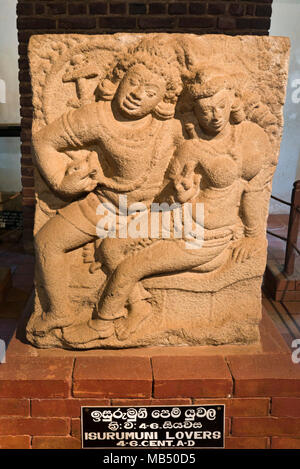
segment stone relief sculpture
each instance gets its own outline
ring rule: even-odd
[[[118,34],[113,36],[48,35],[33,37],[30,44],[30,58],[35,110],[33,129],[33,147],[36,165],[36,186],[37,202],[35,232],[36,256],[36,292],[35,309],[27,325],[27,339],[38,347],[91,348],[117,348],[152,345],[259,344],[259,324],[261,316],[260,288],[266,261],[266,223],[272,179],[278,158],[288,61],[288,40],[284,38],[206,36],[155,34]]]

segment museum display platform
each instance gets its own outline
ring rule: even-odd
[[[263,303],[263,316],[261,321],[261,287],[267,256],[265,233],[272,178],[276,166],[283,123],[282,112],[287,78],[289,41],[285,38],[173,35],[155,34],[145,35],[40,35],[31,38],[29,48],[30,74],[32,83],[34,111],[32,146],[35,156],[35,248],[36,256],[34,294],[28,276],[28,292],[31,296],[20,316],[3,313],[1,346],[0,387],[0,448],[81,448],[80,407],[85,406],[194,406],[210,405],[225,406],[225,448],[300,448],[300,385],[299,351],[289,338],[283,336]],[[189,228],[178,242],[175,215],[170,227],[175,239],[165,240],[161,232],[121,236],[121,222],[117,221],[119,238],[110,237],[105,223],[97,218],[108,199],[107,190],[129,227],[133,220],[130,212],[123,210],[121,195],[132,196],[132,202],[177,201],[180,208],[187,201],[203,205],[203,236],[198,238],[185,219],[182,227]],[[201,251],[189,252],[196,245],[185,240],[202,240]],[[18,276],[27,275],[27,270],[17,266]]]
[[[68,351],[59,349],[45,350],[36,348],[23,342],[15,330],[22,325],[22,314],[28,315],[33,302],[31,297],[24,312],[24,305],[33,287],[33,268],[34,256],[24,253],[20,244],[5,242],[0,247],[1,265],[11,268],[13,285],[0,307],[0,321],[1,339],[8,343],[6,364],[0,364],[0,448],[40,448],[80,448],[80,405],[183,405],[203,403],[224,403],[226,419],[226,448],[300,448],[300,365],[292,363],[290,346],[294,338],[299,336],[299,302],[277,302],[263,296],[262,349],[246,347],[167,347],[115,350]],[[269,257],[280,263],[284,255],[282,241],[269,236]],[[281,232],[286,228],[276,218],[276,223],[269,221],[269,227]]]
[[[300,448],[300,366],[292,362],[291,351],[265,310],[260,326],[262,346],[153,347],[136,349],[112,350],[69,351],[61,349],[38,349],[24,342],[20,331],[24,328],[21,320],[8,345],[5,362],[0,367],[0,448],[12,448],[74,449],[81,447],[80,422],[80,407],[85,405],[98,406],[178,405],[201,404],[225,404],[225,448]],[[32,304],[29,300],[23,319],[25,321]],[[11,323],[7,318],[7,338],[11,334],[9,330]],[[2,330],[5,326],[5,320],[1,320]]]

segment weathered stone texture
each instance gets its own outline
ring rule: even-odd
[[[45,35],[31,37],[29,48],[34,114],[32,141],[34,150],[36,199],[35,240],[37,257],[35,310],[27,326],[27,338],[38,347],[91,348],[116,348],[152,345],[204,345],[259,343],[259,324],[261,317],[260,288],[266,262],[266,221],[273,174],[276,168],[283,122],[282,114],[287,76],[289,39],[272,37],[175,34],[120,34],[113,35]],[[24,178],[31,179],[33,174],[24,172]]]

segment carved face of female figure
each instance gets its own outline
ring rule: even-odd
[[[116,93],[116,99],[120,112],[128,118],[134,119],[138,119],[145,116],[155,109],[156,106],[162,101],[166,91],[166,87],[165,80],[161,77],[147,69],[144,65],[139,64],[130,68],[122,80]]]
[[[194,106],[194,111],[200,126],[207,134],[215,135],[223,131],[229,122],[233,101],[233,92],[225,89],[217,92],[212,96],[205,98],[196,99]]]

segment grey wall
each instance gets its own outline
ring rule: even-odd
[[[285,122],[278,166],[274,178],[272,194],[290,202],[290,194],[293,182],[297,179],[300,179],[300,0],[273,0],[273,10],[271,20],[271,24],[270,35],[279,36],[286,36],[290,37],[291,43],[291,50],[289,76],[286,101],[284,109],[284,114]],[[275,201],[271,201],[270,213],[284,213],[290,210],[288,207]]]

